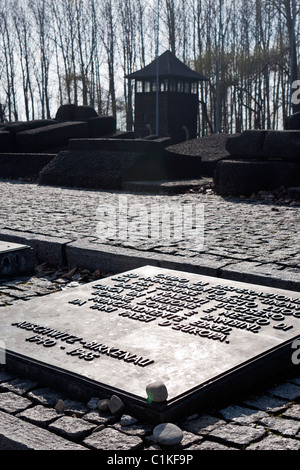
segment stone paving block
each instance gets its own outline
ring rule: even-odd
[[[266,395],[262,395],[260,396],[251,396],[243,401],[244,404],[254,408],[258,410],[265,411],[269,413],[275,413],[284,411],[289,405],[289,401],[285,400],[275,397]]]
[[[290,380],[288,381],[295,384],[295,385],[299,385],[300,387],[300,377],[294,377]]]
[[[32,405],[32,402],[27,398],[18,395],[13,393],[14,392],[2,392],[4,393],[0,393],[0,410],[6,411],[8,413],[13,413],[20,412]]]
[[[203,437],[186,431],[183,431],[183,437],[181,443],[176,446],[170,447],[168,449],[175,452],[177,448],[178,449],[186,449],[190,447],[192,445],[201,444],[199,443],[203,441]]]
[[[217,428],[209,433],[209,437],[217,440],[224,444],[230,445],[230,444],[238,446],[245,446],[250,444],[262,438],[266,434],[266,430],[261,426],[254,427],[246,426],[235,424],[227,424]]]
[[[65,401],[64,399],[64,412],[69,415],[76,415],[76,417],[83,417],[89,410],[84,404],[75,400],[66,399]]]
[[[289,400],[294,400],[299,398],[300,396],[300,387],[291,383],[286,383],[280,384],[270,388],[266,391],[272,395]]]
[[[300,441],[298,440],[283,437],[271,434],[265,437],[260,441],[256,443],[249,445],[245,450],[255,450],[253,451],[266,450],[270,451],[281,450],[287,451],[290,450],[300,450]]]
[[[49,431],[52,431],[66,438],[77,441],[85,438],[92,430],[96,428],[96,425],[83,420],[81,418],[77,418],[69,416],[63,416],[48,426]]]
[[[1,389],[16,393],[19,395],[24,395],[29,391],[33,390],[37,385],[37,383],[30,380],[24,379],[15,379],[4,384],[3,382],[1,385]]]
[[[90,411],[81,418],[83,419],[99,425],[102,424],[112,424],[116,422],[118,418],[110,414],[110,412],[106,412],[102,411],[101,411],[94,410]]]
[[[111,428],[104,428],[99,431],[95,431],[82,442],[82,443],[86,445],[92,449],[110,451],[108,450],[121,451],[133,451],[142,450],[143,446],[143,442],[141,438],[137,436],[128,435]]]
[[[49,388],[40,388],[35,390],[34,389],[31,393],[30,391],[27,396],[34,401],[37,402],[42,405],[45,405],[54,407],[60,399],[63,399],[61,393],[55,391]]]
[[[287,419],[280,417],[272,417],[268,416],[260,420],[260,424],[269,430],[273,432],[278,433],[286,437],[296,437],[299,432],[300,428],[300,422],[295,420]]]
[[[46,430],[35,426],[20,419],[2,412],[0,412],[0,449],[3,450],[86,450],[83,446],[73,443]]]
[[[296,404],[295,404],[282,413],[283,418],[284,417],[293,419],[298,420],[300,421],[300,405]]]
[[[187,419],[180,423],[180,425],[183,429],[192,433],[201,435],[205,436],[215,429],[225,424],[225,421],[210,415],[203,415],[194,419]]]
[[[187,450],[187,451],[191,450],[192,451],[202,451],[200,450],[207,451],[215,451],[213,450],[219,451],[234,450],[238,450],[235,448],[231,447],[215,442],[210,441],[206,441],[201,443],[191,445]]]
[[[145,423],[138,423],[126,426],[121,424],[121,422],[117,422],[119,423],[114,424],[113,428],[117,430],[126,434],[139,436],[142,437],[152,432],[153,426],[149,424]]]
[[[237,423],[246,425],[247,424],[254,423],[259,421],[263,418],[269,416],[266,412],[254,410],[249,408],[244,407],[235,405],[231,405],[219,411],[223,418],[228,421],[232,421]]]
[[[34,424],[41,427],[45,427],[57,419],[60,418],[61,414],[52,408],[45,407],[41,405],[36,405],[38,406],[31,407],[27,409],[16,415],[16,416]]]

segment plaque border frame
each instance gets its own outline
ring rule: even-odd
[[[294,375],[300,374],[300,365],[292,364],[292,344],[300,335],[296,336],[218,375],[213,378],[163,403],[148,403],[146,393],[144,398],[105,384],[73,372],[65,370],[57,366],[49,365],[45,363],[6,349],[6,362],[4,369],[14,374],[36,382],[42,386],[51,388],[70,398],[88,402],[92,397],[109,398],[113,395],[119,395],[126,407],[126,411],[139,419],[153,423],[172,422],[182,419],[190,414],[207,411],[214,409],[220,409],[236,400],[240,402],[245,396],[265,390],[279,382]]]

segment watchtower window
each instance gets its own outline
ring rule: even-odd
[[[143,82],[141,81],[136,81],[136,92],[138,93],[142,93],[143,91]]]
[[[198,90],[198,86],[197,82],[192,82],[191,85],[191,93],[196,94],[197,94]]]
[[[190,93],[190,84],[189,82],[185,82],[184,87],[184,92],[186,93]]]
[[[149,93],[151,90],[151,85],[149,81],[145,81],[144,84],[144,91],[145,93]]]
[[[177,91],[182,93],[183,91],[184,86],[183,81],[178,81],[177,84]]]
[[[156,79],[152,81],[152,92],[156,92],[157,86],[157,84]]]
[[[163,92],[167,92],[168,90],[168,79],[165,79],[161,81],[160,86],[160,91]]]
[[[176,90],[176,84],[175,80],[171,80],[170,83],[170,90],[171,92],[175,92]]]

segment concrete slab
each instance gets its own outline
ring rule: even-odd
[[[231,280],[238,280],[244,282],[250,282],[254,284],[261,284],[272,287],[286,289],[299,292],[300,286],[300,275],[298,269],[287,268],[283,269],[278,266],[268,263],[263,264],[252,261],[242,261],[231,264],[230,263],[219,271],[220,276]]]
[[[133,412],[153,421],[174,420],[196,408],[221,406],[226,400],[278,379],[282,374],[298,366],[293,362],[295,344],[299,339],[300,315],[300,295],[293,292],[275,289],[149,266],[136,269],[60,293],[53,294],[47,299],[37,299],[3,309],[1,313],[1,337],[5,344],[7,371],[20,371],[31,378],[79,395],[84,393],[93,396],[117,394]],[[164,403],[150,403],[146,394],[147,385],[160,379],[167,386],[168,398]]]
[[[35,256],[38,262],[42,262],[46,261],[63,266],[66,264],[65,253],[65,245],[73,240],[65,238],[49,236],[27,232],[18,231],[7,229],[0,229],[0,239],[6,242],[13,243],[17,243],[29,245],[34,251]]]
[[[184,271],[211,276],[218,276],[218,272],[221,268],[225,267],[228,262],[219,256],[212,256],[205,254],[198,254],[196,258],[170,255],[151,251],[142,251],[132,248],[116,247],[94,242],[89,242],[83,239],[80,239],[73,242],[68,243],[65,248],[66,259],[69,266],[80,266],[92,270],[101,269],[107,272],[111,272],[118,273],[129,270],[139,268],[147,264],[159,267]]]
[[[189,190],[198,190],[205,187],[212,183],[212,179],[204,178],[197,179],[177,180],[169,181],[165,180],[159,181],[131,181],[123,183],[122,188],[124,191],[128,191],[142,193],[170,194],[178,194],[186,192]]]
[[[0,278],[8,278],[14,276],[25,274],[33,272],[35,267],[33,250],[29,246],[13,243],[2,241],[0,241]]]

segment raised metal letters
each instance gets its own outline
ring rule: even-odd
[[[300,319],[299,299],[280,295],[239,288],[229,285],[211,285],[207,282],[197,281],[193,283],[185,278],[159,273],[152,277],[132,276],[124,275],[112,278],[116,285],[110,287],[98,285],[94,286],[93,297],[88,300],[94,304],[89,307],[104,312],[120,310],[118,315],[133,320],[145,322],[154,322],[161,327],[170,327],[171,329],[209,339],[216,340],[229,344],[229,339],[232,329],[245,330],[256,334],[262,331],[263,327],[272,324],[273,328],[287,331],[294,327],[287,322],[285,316],[293,316]]]
[[[108,347],[107,345],[97,343],[96,341],[91,342],[85,341],[81,338],[65,333],[61,332],[29,322],[24,321],[22,322],[12,323],[13,326],[33,332],[38,334],[26,338],[25,341],[38,344],[47,347],[52,347],[57,345],[57,340],[59,340],[71,344],[79,343],[82,347],[66,351],[66,355],[76,356],[80,359],[91,361],[96,358],[100,358],[100,354],[105,354],[109,356],[124,360],[126,362],[132,362],[136,365],[143,367],[153,364],[153,360],[147,358],[139,357],[135,354],[115,348]],[[56,339],[48,339],[52,337]],[[94,352],[90,352],[91,349]]]

